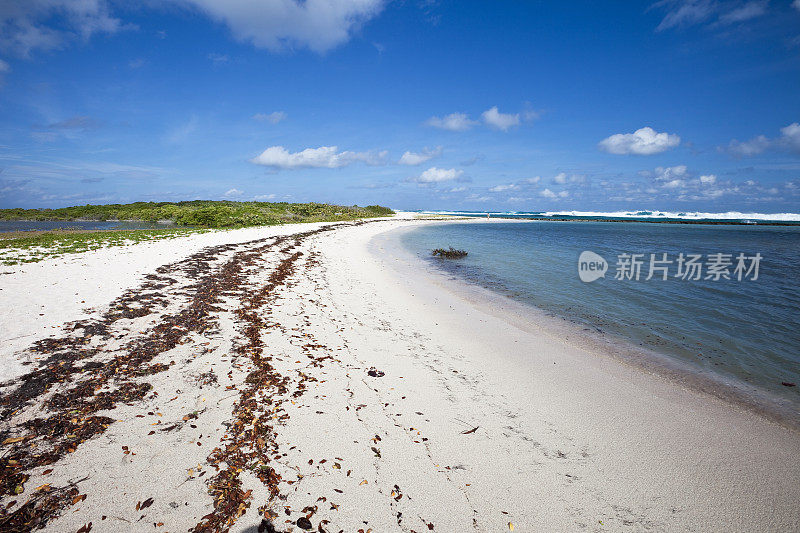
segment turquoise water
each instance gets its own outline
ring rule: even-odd
[[[800,227],[727,226],[597,222],[560,222],[534,221],[485,224],[467,223],[421,226],[400,237],[404,246],[452,274],[530,304],[688,364],[691,368],[736,380],[800,406],[800,387],[786,387],[782,382],[800,384]],[[732,254],[731,278],[691,280],[676,278],[678,264],[667,265],[668,279],[663,281],[660,272],[647,282],[650,253],[676,261],[679,254],[702,254],[704,267],[701,277],[706,278],[708,254]],[[578,256],[588,249],[608,261],[607,275],[592,282],[582,282],[578,275]],[[626,253],[644,254],[640,279],[615,279],[618,255]],[[739,282],[734,272],[738,253],[747,255],[745,266],[750,267],[750,257],[761,254],[757,281],[752,273]],[[450,246],[469,251],[468,257],[459,260],[431,258],[431,249]]]

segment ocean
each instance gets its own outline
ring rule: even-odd
[[[719,377],[724,382],[735,382],[752,391],[769,395],[794,408],[800,407],[800,386],[800,364],[800,226],[721,225],[583,221],[561,222],[535,220],[483,224],[467,222],[421,226],[402,235],[401,242],[406,248],[448,273],[636,346],[682,362],[682,366]],[[432,249],[451,247],[468,251],[465,259],[434,259]],[[579,258],[583,252],[592,252],[583,256],[585,282],[579,275]],[[602,260],[608,266],[602,277]]]

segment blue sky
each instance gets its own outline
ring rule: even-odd
[[[414,0],[150,0],[139,2],[104,0],[13,0],[0,3],[0,207],[49,207],[144,200],[219,199],[381,204],[403,209],[550,210],[607,211],[649,209],[688,211],[800,212],[800,0],[665,0],[658,2],[490,2]]]

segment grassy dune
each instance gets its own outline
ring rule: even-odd
[[[67,221],[84,220],[107,221],[111,220],[130,221],[170,221],[179,226],[191,227],[149,230],[67,231],[59,230],[24,234],[18,231],[10,238],[4,238],[0,233],[0,264],[8,265],[35,262],[69,253],[77,253],[102,247],[134,244],[142,241],[174,238],[211,229],[326,221],[342,221],[391,215],[394,211],[380,206],[341,206],[317,203],[283,203],[210,201],[175,202],[140,202],[128,204],[91,205],[52,209],[0,209],[0,220]]]
[[[153,222],[167,220],[181,226],[198,226],[214,228],[271,225],[284,223],[345,220],[392,215],[393,210],[380,206],[342,206],[312,202],[308,203],[208,201],[197,200],[173,203],[167,202],[139,202],[127,204],[90,205],[51,209],[0,209],[0,220],[55,220],[60,221],[93,220],[100,221],[117,220]]]

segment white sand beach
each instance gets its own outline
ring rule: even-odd
[[[3,475],[0,530],[19,531],[43,523],[46,531],[325,531],[329,532],[600,531],[800,531],[800,434],[760,415],[594,351],[578,340],[537,320],[537,314],[501,296],[466,287],[428,269],[393,245],[393,233],[418,224],[445,223],[397,218],[363,223],[305,224],[213,232],[172,240],[106,249],[0,269],[0,397]]]

